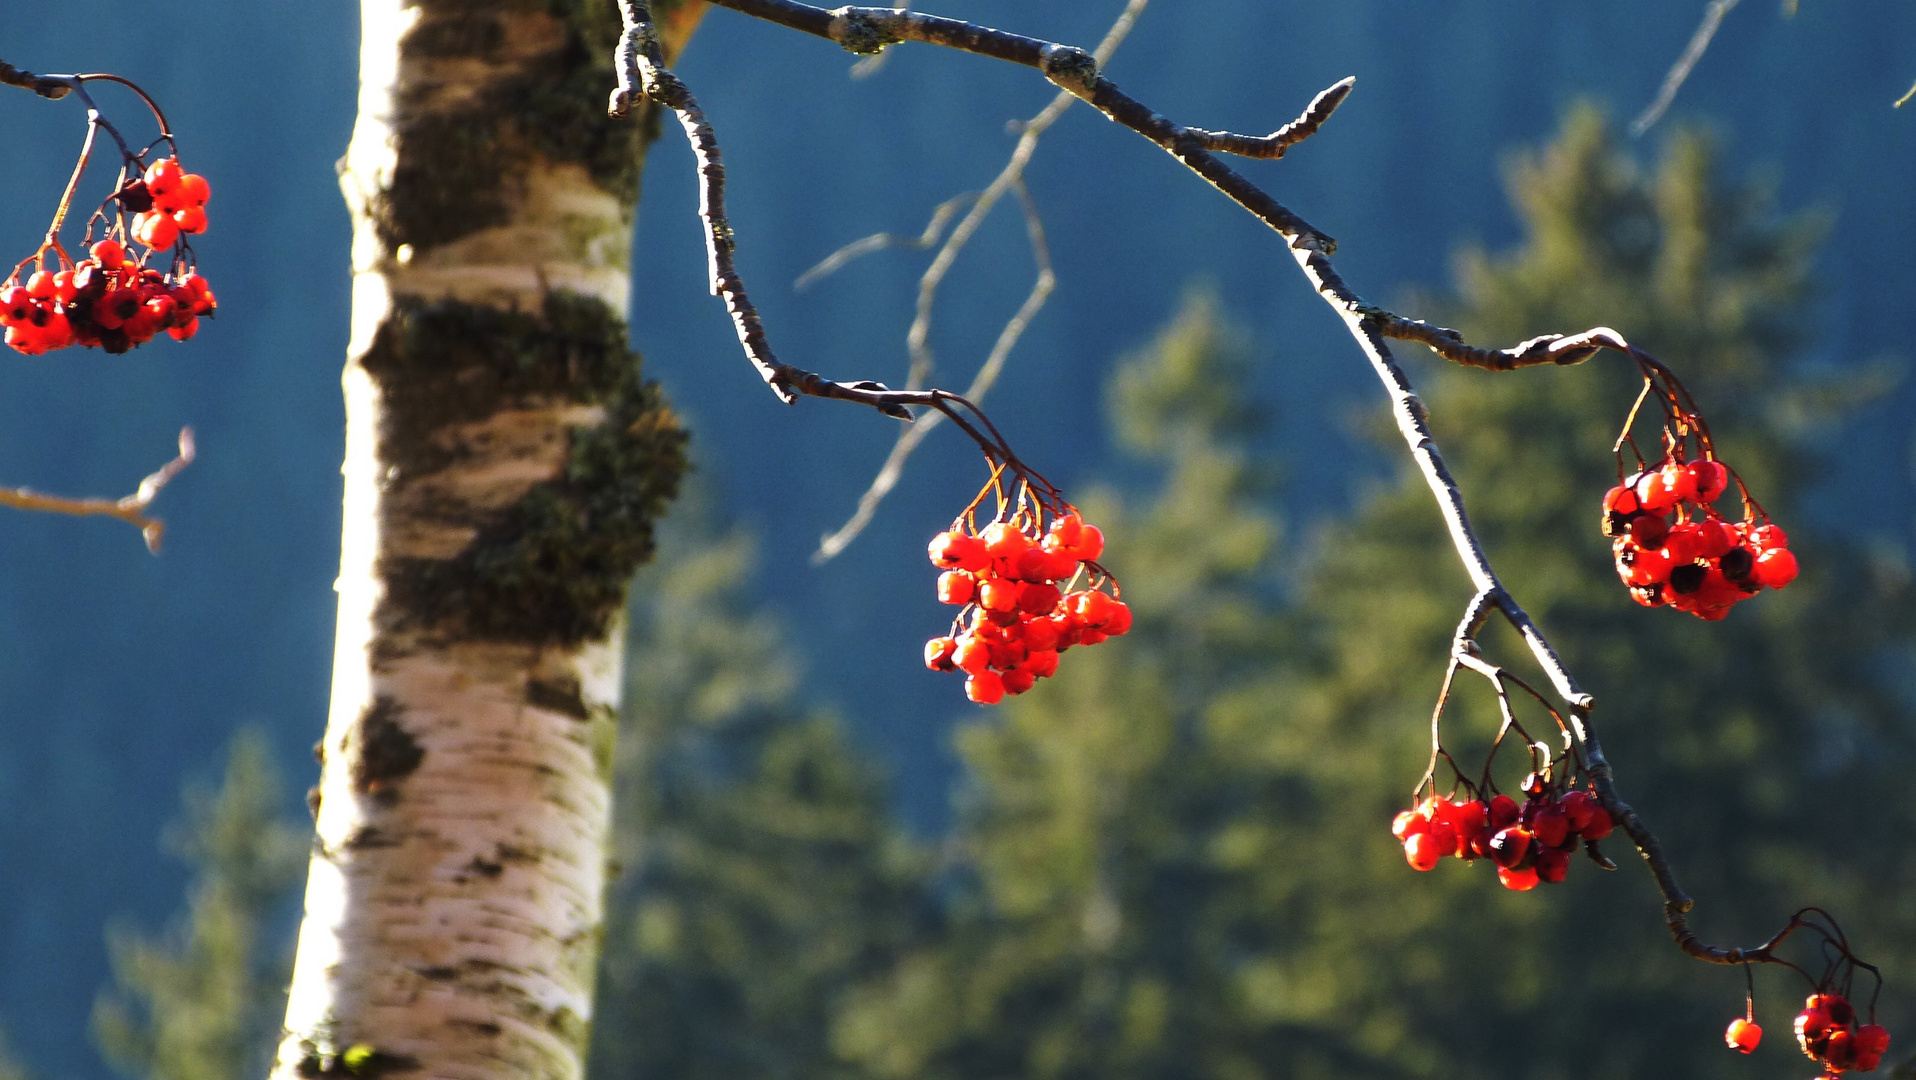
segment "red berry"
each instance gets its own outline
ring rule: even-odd
[[[1104,593],[1095,591],[1080,591],[1065,598],[1065,609],[1071,618],[1078,626],[1091,629],[1101,629],[1112,615],[1111,598]]]
[[[1539,882],[1539,876],[1536,869],[1513,870],[1500,866],[1497,871],[1499,880],[1506,888],[1519,892],[1532,890]]]
[[[1789,546],[1787,534],[1779,527],[1772,524],[1766,524],[1751,530],[1749,537],[1750,544],[1760,552]]]
[[[1756,560],[1752,575],[1759,584],[1772,589],[1782,589],[1798,577],[1798,565],[1794,554],[1785,548],[1778,547],[1764,551]]]
[[[1668,520],[1656,514],[1644,514],[1633,519],[1628,528],[1629,537],[1640,547],[1653,549],[1661,547],[1670,531]]]
[[[29,278],[26,287],[28,295],[36,299],[49,299],[54,297],[56,289],[53,274],[44,270],[34,272]]]
[[[179,236],[179,227],[168,214],[156,210],[139,215],[135,219],[134,238],[151,249],[162,250],[173,247]]]
[[[1673,460],[1663,466],[1661,471],[1663,484],[1679,501],[1697,498],[1698,490],[1698,475],[1681,462]]]
[[[176,157],[168,157],[156,161],[147,167],[143,175],[145,182],[150,186],[157,181],[166,182],[176,182],[183,176],[183,171]]]
[[[1011,612],[1017,608],[1020,596],[1020,583],[999,578],[989,578],[979,586],[977,594],[977,603],[988,610],[998,612]]]
[[[977,592],[977,582],[968,572],[954,570],[941,573],[937,583],[937,593],[940,603],[962,605],[970,603]]]
[[[1685,468],[1694,475],[1695,500],[1706,503],[1715,501],[1727,488],[1729,480],[1728,470],[1721,463],[1712,460],[1693,462]]]
[[[1565,794],[1559,801],[1559,805],[1568,820],[1571,831],[1581,833],[1595,814],[1602,812],[1596,800],[1588,792],[1581,790],[1574,790]]]
[[[1017,606],[1018,610],[1034,615],[1044,615],[1053,610],[1061,600],[1061,594],[1056,586],[1047,582],[1027,582],[1020,588]]]
[[[995,522],[986,527],[979,535],[993,559],[1005,559],[1014,563],[1032,544],[1029,538],[1014,526],[1006,522]]]
[[[1594,805],[1588,823],[1577,832],[1585,840],[1600,840],[1613,833],[1615,824],[1608,811],[1600,805]]]
[[[1561,883],[1567,876],[1570,854],[1564,850],[1552,847],[1545,847],[1537,851],[1535,865],[1535,870],[1540,880],[1547,883]]]
[[[1084,526],[1081,516],[1075,512],[1069,512],[1054,519],[1047,533],[1047,540],[1055,540],[1058,547],[1063,548],[1074,547],[1079,541],[1081,532]]]
[[[1762,1030],[1757,1024],[1742,1018],[1736,1018],[1728,1026],[1725,1036],[1726,1045],[1745,1054],[1751,1053],[1760,1043]]]
[[[1101,530],[1089,524],[1082,526],[1078,541],[1067,549],[1077,559],[1084,562],[1094,562],[1101,556],[1104,546],[1104,538]]]
[[[1837,1073],[1855,1067],[1855,1054],[1854,1037],[1848,1027],[1837,1027],[1830,1031],[1820,1056],[1828,1068]]]
[[[1028,653],[1023,667],[1036,677],[1047,678],[1055,674],[1058,664],[1058,653],[1053,650],[1042,650],[1033,648]]]
[[[1516,867],[1530,851],[1532,837],[1528,831],[1519,826],[1509,826],[1496,832],[1488,842],[1490,857],[1502,868]]]
[[[1018,555],[1016,562],[1017,577],[1029,582],[1045,582],[1057,580],[1060,575],[1054,573],[1056,562],[1051,553],[1040,547],[1032,547],[1026,549]]]
[[[1636,492],[1642,508],[1654,514],[1661,513],[1675,506],[1679,500],[1677,495],[1666,482],[1664,473],[1660,471],[1652,471],[1643,475],[1636,485]]]
[[[964,634],[957,638],[952,660],[958,668],[974,675],[984,672],[990,665],[991,658],[990,643],[974,635]]]
[[[987,643],[990,668],[1003,671],[1022,664],[1028,655],[1028,650],[1022,641],[1003,640],[1005,641],[991,641]]]
[[[1045,651],[1054,651],[1059,643],[1059,625],[1050,618],[1036,618],[1022,622],[1022,636],[1028,648],[1034,653]]]
[[[206,213],[197,206],[188,206],[174,212],[171,216],[179,231],[189,234],[199,234],[205,232],[208,223]]]
[[[1445,853],[1437,839],[1427,832],[1420,832],[1409,835],[1404,841],[1405,859],[1412,868],[1421,872],[1434,869]]]
[[[1546,805],[1535,814],[1531,828],[1537,841],[1547,848],[1560,848],[1571,833],[1569,819],[1561,807],[1556,805]]]
[[[1412,809],[1398,813],[1392,822],[1392,834],[1401,841],[1414,834],[1427,832],[1430,824],[1430,820]]]
[[[1489,829],[1500,830],[1519,821],[1521,810],[1517,803],[1507,795],[1499,794],[1492,798],[1488,805]]]
[[[1640,508],[1640,504],[1634,492],[1628,486],[1616,486],[1607,492],[1603,502],[1603,509],[1608,514],[1628,515],[1636,513]]]
[[[210,186],[204,177],[198,174],[185,174],[180,179],[179,187],[181,196],[188,207],[196,208],[201,207],[210,199]]]
[[[1031,689],[1037,677],[1036,673],[1025,666],[1021,665],[1006,669],[1000,677],[1005,694],[1018,695]]]
[[[118,242],[112,239],[103,239],[92,246],[90,250],[94,261],[100,266],[109,270],[119,268],[126,260],[125,248]]]
[[[982,705],[996,704],[1005,696],[1006,688],[1000,674],[989,671],[982,671],[971,675],[967,680],[966,693],[969,700]]]
[[[1858,1054],[1880,1055],[1886,1052],[1890,1044],[1891,1038],[1886,1028],[1873,1023],[1860,1026],[1855,1030],[1854,1039]]]
[[[1739,544],[1740,540],[1734,528],[1728,524],[1719,520],[1711,520],[1697,523],[1695,533],[1698,543],[1697,555],[1701,558],[1712,560],[1718,559]]]
[[[925,664],[929,670],[943,672],[958,670],[952,659],[952,655],[955,649],[955,641],[949,637],[939,637],[930,640],[926,643],[924,652]]]
[[[1111,604],[1111,613],[1103,628],[1103,632],[1109,636],[1120,636],[1128,632],[1132,625],[1132,612],[1124,602],[1114,600]]]
[[[1662,548],[1648,549],[1629,545],[1619,559],[1619,572],[1626,584],[1641,587],[1659,584],[1669,579],[1674,566],[1668,552]],[[1644,517],[1636,520],[1661,520],[1653,517]]]
[[[949,531],[936,535],[929,544],[928,553],[933,564],[948,569],[955,569],[975,572],[985,569],[990,563],[990,558],[982,541],[975,537],[955,531]],[[187,286],[194,287],[194,282],[203,280],[195,275],[187,279]]]

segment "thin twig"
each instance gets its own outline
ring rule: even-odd
[[[127,522],[140,530],[150,551],[159,553],[165,525],[160,519],[147,516],[145,512],[154,498],[170,480],[193,461],[195,454],[194,438],[190,428],[183,428],[179,435],[177,456],[141,481],[134,493],[117,500],[93,498],[72,498],[40,494],[23,488],[0,488],[0,504],[17,509],[73,516],[108,516]]]
[[[1724,18],[1741,0],[1710,0],[1700,23],[1682,54],[1667,74],[1655,99],[1631,124],[1630,130],[1632,137],[1639,137],[1658,122],[1673,102],[1676,95],[1710,45]]]
[[[919,388],[928,382],[934,366],[929,337],[937,293],[957,257],[1004,194],[1015,189],[1024,206],[1028,232],[1039,273],[1025,301],[1007,323],[990,354],[964,395],[980,401],[994,383],[1011,349],[1056,287],[1041,223],[1022,178],[1040,137],[1078,100],[1071,92],[1061,91],[1036,116],[1018,125],[1019,140],[1001,173],[973,201],[970,208],[921,277],[914,319],[906,335],[911,361],[906,387]],[[861,497],[850,520],[822,540],[812,559],[816,564],[834,558],[865,529],[879,505],[900,479],[904,465],[939,418],[932,414],[921,423],[901,431],[880,470]],[[1150,0],[1129,0],[1092,55],[1102,64],[1113,56]],[[800,280],[807,280],[827,264],[822,263]]]
[[[1893,107],[1899,109],[1914,98],[1916,98],[1916,84],[1912,84],[1911,88],[1901,97],[1893,103]]]
[[[794,291],[802,291],[858,258],[878,251],[896,248],[927,250],[939,244],[946,228],[960,208],[976,201],[980,193],[964,192],[937,206],[922,233],[915,238],[884,232],[862,238],[838,249],[800,275],[793,283]]]
[[[1398,317],[1363,301],[1336,273],[1329,258],[1336,247],[1331,239],[1216,158],[1196,132],[1160,116],[1101,77],[1096,59],[1083,50],[954,20],[891,9],[845,7],[832,11],[791,0],[712,0],[716,4],[831,40],[853,52],[870,55],[898,42],[918,41],[985,55],[1039,69],[1050,81],[1093,105],[1111,119],[1148,138],[1280,234],[1317,294],[1338,313],[1385,386],[1399,430],[1436,500],[1457,554],[1476,590],[1465,623],[1477,622],[1479,610],[1493,607],[1517,631],[1566,704],[1580,766],[1589,774],[1601,803],[1637,846],[1664,896],[1666,923],[1682,951],[1708,962],[1728,964],[1774,960],[1767,952],[1795,926],[1755,950],[1720,948],[1701,943],[1689,929],[1686,917],[1694,903],[1677,884],[1657,838],[1618,795],[1611,769],[1589,719],[1595,700],[1582,690],[1533,620],[1502,586],[1468,520],[1461,494],[1431,435],[1423,405],[1388,346],[1389,337],[1405,337],[1499,370],[1541,362],[1572,362],[1605,347],[1629,353],[1641,365],[1663,367],[1603,328],[1577,336],[1539,339],[1510,350],[1479,350],[1465,344],[1459,335]],[[920,404],[923,391],[886,391],[872,384],[829,383],[812,376],[820,388],[793,382],[799,391],[875,404]],[[957,397],[934,390],[929,394],[945,414],[964,425],[948,405]],[[621,0],[627,10],[636,0]]]
[[[0,84],[15,86],[29,90],[49,100],[57,100],[66,96],[74,87],[69,77],[57,76],[38,76],[0,60]]]
[[[1036,203],[1021,180],[1015,186],[1025,213],[1029,237],[1039,273],[1024,303],[1003,328],[989,355],[963,396],[977,402],[993,386],[1014,346],[1054,290],[1056,281]],[[820,565],[843,551],[869,524],[878,506],[900,480],[907,459],[943,418],[940,413],[930,413],[901,431],[878,474],[860,498],[852,517],[840,528],[822,539],[811,560]]]

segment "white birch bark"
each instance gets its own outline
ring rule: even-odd
[[[604,419],[604,408],[555,395],[503,399],[495,411],[430,430],[431,467],[386,458],[395,424],[392,378],[365,364],[396,312],[409,303],[449,300],[535,314],[554,288],[598,298],[620,319],[626,310],[633,197],[604,187],[585,165],[500,146],[515,157],[497,192],[505,213],[482,230],[421,246],[404,243],[388,199],[401,168],[435,164],[409,160],[408,124],[435,110],[457,113],[501,83],[552,67],[569,27],[544,4],[463,3],[446,0],[363,0],[360,114],[340,174],[354,223],[351,339],[343,381],[347,410],[343,528],[335,666],[316,808],[316,835],[286,1022],[273,1076],[396,1075],[472,1080],[581,1076],[601,928],[609,807],[609,769],[623,653],[617,620],[583,642],[489,638],[395,612],[391,567],[455,558],[536,485],[562,475],[574,434]]]

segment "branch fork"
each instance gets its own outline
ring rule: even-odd
[[[74,498],[42,494],[23,488],[0,488],[0,504],[17,509],[73,516],[105,516],[124,521],[140,530],[150,552],[159,553],[164,532],[164,522],[145,513],[152,501],[177,474],[191,464],[195,456],[195,443],[191,428],[183,428],[179,434],[177,456],[144,478],[133,493],[116,500],[97,498]]]

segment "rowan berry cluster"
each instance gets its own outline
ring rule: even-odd
[[[931,639],[925,646],[925,666],[934,671],[963,671],[967,674],[966,694],[972,702],[988,705],[1029,690],[1037,680],[1055,674],[1061,653],[1076,645],[1093,645],[1128,631],[1132,618],[1128,606],[1116,597],[1116,583],[1097,563],[1104,544],[1102,533],[1065,503],[1043,528],[1044,506],[1021,496],[1017,512],[974,532],[968,514],[931,540],[928,551],[931,562],[943,570],[936,585],[940,602],[962,606],[950,634]]]
[[[122,354],[164,333],[182,342],[196,335],[200,317],[213,314],[218,301],[203,277],[198,274],[184,236],[205,232],[209,186],[202,175],[185,173],[176,157],[168,156],[139,171],[137,158],[128,157],[134,171],[89,220],[87,257],[73,261],[57,237],[65,201],[41,249],[20,264],[0,287],[0,320],[7,345],[24,354],[37,355],[76,345]],[[103,238],[91,243],[95,225],[102,228]],[[151,265],[167,255],[165,271]],[[146,249],[136,254],[130,242]],[[31,268],[23,283],[20,273]]]
[[[1722,620],[1733,606],[1764,588],[1782,589],[1797,577],[1797,559],[1787,548],[1787,535],[1745,497],[1745,519],[1734,523],[1723,519],[1713,504],[1729,487],[1731,474],[1722,463],[1708,458],[1691,461],[1672,456],[1625,479],[1603,499],[1602,531],[1612,539],[1618,574],[1637,603],[1653,607],[1667,605],[1709,621]]]
[[[1804,1009],[1795,1017],[1794,1030],[1803,1053],[1823,1066],[1825,1077],[1834,1077],[1846,1071],[1868,1072],[1876,1069],[1890,1042],[1890,1036],[1886,1029],[1874,1023],[1858,1025],[1856,1010],[1842,994],[1817,993],[1808,996]]]
[[[182,342],[196,335],[200,316],[212,314],[218,302],[203,276],[191,271],[162,273],[131,257],[120,242],[108,238],[93,245],[89,256],[66,270],[36,270],[23,286],[13,279],[0,289],[0,324],[6,325],[6,343],[23,354],[36,355],[74,345],[98,347],[110,353],[123,353],[163,333]]]
[[[1525,779],[1526,800],[1522,804],[1499,792],[1486,801],[1469,791],[1463,801],[1431,795],[1393,819],[1392,834],[1403,843],[1406,861],[1416,871],[1432,871],[1445,855],[1469,861],[1487,857],[1496,865],[1500,883],[1514,891],[1527,891],[1542,883],[1561,883],[1566,877],[1571,857],[1581,842],[1601,840],[1613,831],[1614,823],[1593,792],[1579,786],[1560,791],[1536,773]]]

